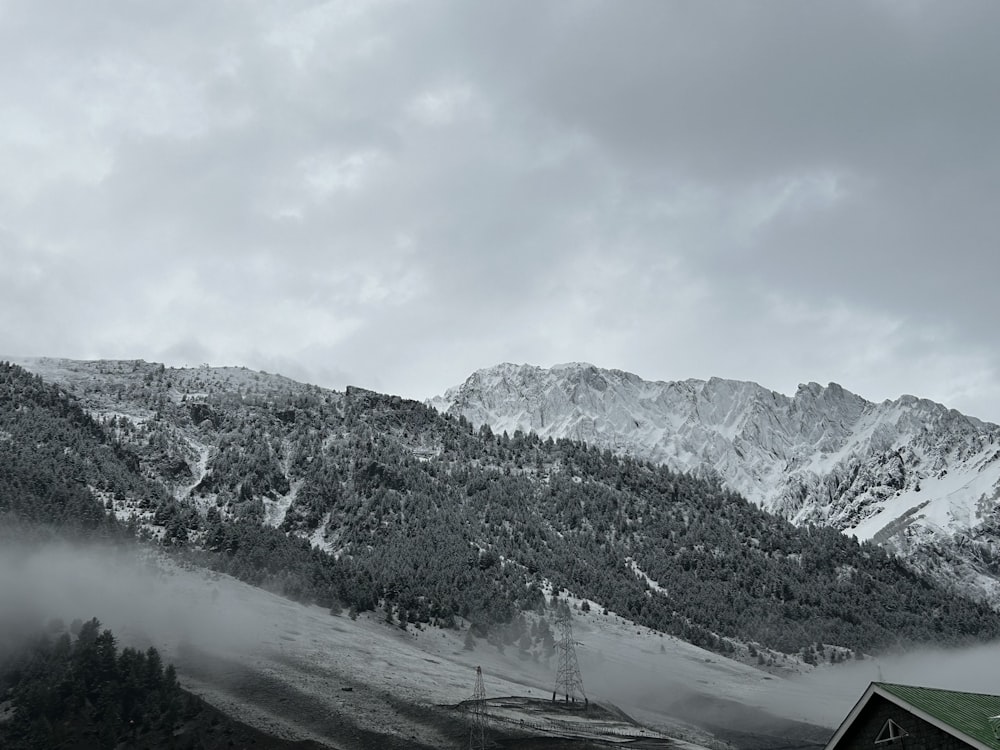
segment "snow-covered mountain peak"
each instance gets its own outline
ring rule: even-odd
[[[586,362],[578,361],[576,362],[572,362],[557,364],[553,365],[549,370],[560,372],[565,371],[596,370],[597,368],[593,365]],[[515,365],[511,365],[511,367],[518,367]]]

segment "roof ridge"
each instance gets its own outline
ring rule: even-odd
[[[983,697],[1000,700],[1000,695],[992,693],[985,693],[962,690],[957,690],[946,688],[940,688],[927,686],[911,685],[901,683],[875,682],[873,684],[884,689],[901,688],[905,690],[915,690],[971,696]]]

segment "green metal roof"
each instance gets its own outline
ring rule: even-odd
[[[988,747],[1000,750],[1000,740],[996,737],[988,718],[1000,715],[1000,696],[944,690],[887,683],[874,683],[878,687],[906,703]]]

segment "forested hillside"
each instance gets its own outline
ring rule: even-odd
[[[420,404],[355,388],[340,394],[249,371],[173,370],[144,363],[83,363],[59,377],[96,419],[19,367],[3,367],[0,450],[22,455],[5,474],[0,512],[55,520],[78,512],[96,524],[105,503],[155,541],[208,565],[292,597],[360,610],[383,607],[392,622],[455,626],[462,617],[482,632],[518,621],[517,611],[545,607],[545,587],[563,588],[642,624],[719,651],[730,651],[732,638],[791,653],[826,643],[866,652],[917,642],[952,643],[990,639],[1000,633],[1000,616],[913,573],[873,544],[861,545],[831,529],[797,528],[712,483],[570,441],[476,431],[463,419],[446,418]],[[76,487],[61,506],[44,484]],[[52,471],[31,468],[35,446]]]
[[[158,483],[145,480],[138,472],[139,462],[135,455],[109,440],[104,430],[80,406],[73,398],[18,367],[0,362],[0,527],[9,533],[12,528],[34,526],[36,533],[57,528],[64,537],[121,536],[128,534],[98,499],[100,495],[134,498],[138,504],[151,505],[166,502],[166,493]]]

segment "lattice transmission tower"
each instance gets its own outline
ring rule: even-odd
[[[575,648],[576,644],[573,634],[571,614],[568,607],[559,610],[557,617],[556,624],[559,631],[559,638],[555,645],[558,653],[558,668],[552,701],[556,702],[557,694],[562,694],[566,702],[576,702],[578,695],[586,707],[590,706],[584,690]]]
[[[476,672],[476,681],[473,696],[467,704],[472,715],[469,743],[470,750],[485,750],[487,746],[486,728],[487,724],[486,697],[485,689],[481,667],[477,665]]]

